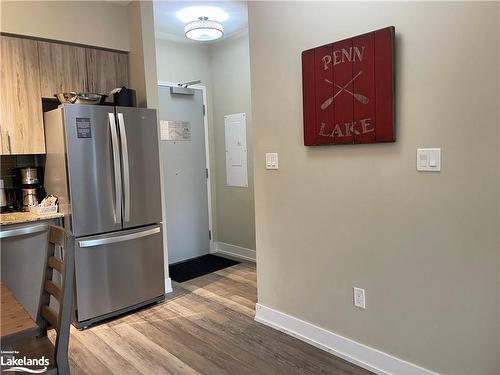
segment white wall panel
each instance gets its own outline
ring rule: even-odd
[[[224,116],[225,128],[226,168],[226,182],[228,186],[248,187],[247,158],[246,127],[246,113],[237,113]]]

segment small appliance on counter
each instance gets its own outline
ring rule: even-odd
[[[4,187],[4,180],[2,179],[0,179],[0,212],[3,213],[7,211],[8,209],[7,200]]]
[[[26,167],[28,168],[20,168],[21,180],[21,181],[23,185],[33,185],[38,183],[38,173],[36,168],[30,167]]]
[[[30,207],[37,205],[39,201],[46,197],[45,191],[38,177],[38,168],[34,167],[27,167],[23,168],[18,168],[14,169],[14,183],[16,192],[17,200],[15,207],[15,209],[25,211],[30,211]]]
[[[31,206],[35,206],[38,204],[37,193],[37,189],[35,188],[23,188],[22,191],[22,205],[23,211],[29,211]]]

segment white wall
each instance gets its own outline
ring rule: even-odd
[[[498,3],[322,2],[249,2],[249,16],[254,148],[258,297],[260,303],[432,370],[456,374],[500,374],[498,342],[499,296],[498,282],[499,232],[499,154],[498,29]],[[300,51],[390,25],[396,26],[396,112],[397,142],[389,144],[307,147],[303,146]],[[443,147],[442,171],[438,173],[418,173],[415,169],[415,149],[420,146]],[[366,287],[367,310],[355,309],[352,303],[352,286]],[[279,152],[280,171],[266,171],[261,161],[264,152]]]
[[[10,33],[82,44],[125,51],[129,51],[130,47],[128,25],[128,13],[127,2],[95,1],[0,1],[0,31]]]
[[[210,86],[211,80],[211,74],[209,54],[209,45],[198,43],[186,43],[178,42],[157,38],[156,45],[157,51],[158,80],[174,82],[180,82],[191,81],[201,79],[203,85]]]
[[[210,49],[212,81],[213,109],[213,126],[215,134],[215,164],[217,203],[217,241],[255,250],[255,231],[253,171],[252,122],[250,92],[250,65],[248,31],[240,34],[212,45]],[[226,166],[224,116],[228,114],[246,112],[247,130],[248,187],[230,187],[226,185]]]

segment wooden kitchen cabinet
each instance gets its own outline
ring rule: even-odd
[[[124,86],[128,86],[128,54],[125,53],[94,49],[87,48],[86,52],[89,92],[109,94],[110,91],[115,88]],[[109,102],[113,98],[108,98]]]
[[[44,129],[42,119],[42,108],[40,86],[40,77],[38,57],[38,46],[36,40],[18,38],[1,35],[0,40],[1,57],[0,64],[0,120],[1,154],[41,154],[45,153]]]
[[[86,55],[85,48],[69,45],[49,42],[39,41],[38,46],[40,73],[40,81],[41,97],[53,98],[56,93],[67,92],[88,92],[87,78]]]
[[[0,154],[45,154],[45,145],[42,108],[42,98],[53,98],[57,92],[90,92],[107,94],[116,87],[128,86],[128,53],[75,46],[62,43],[41,41],[6,35],[0,35]]]

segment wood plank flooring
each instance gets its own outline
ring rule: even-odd
[[[255,265],[251,263],[243,263],[181,284],[173,283],[174,292],[168,295],[165,302],[92,327],[81,332],[72,327],[70,342],[70,364],[73,375],[88,374],[143,374],[147,375],[168,374],[316,374],[361,375],[369,372],[289,336],[254,321],[256,297],[256,278]]]

